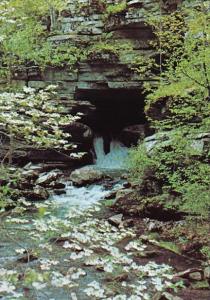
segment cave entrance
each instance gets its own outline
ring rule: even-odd
[[[77,99],[80,100],[89,101],[95,108],[83,121],[86,125],[90,126],[97,135],[103,136],[104,140],[108,146],[110,139],[117,138],[120,133],[122,129],[128,126],[138,124],[146,124],[146,119],[144,113],[144,106],[145,104],[144,97],[139,89],[112,89],[96,90],[90,89],[92,90],[78,90],[76,96]],[[109,149],[105,149],[107,153]]]

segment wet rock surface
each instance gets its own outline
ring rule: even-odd
[[[111,225],[117,226],[117,227],[123,224],[122,222],[123,216],[122,214],[117,214],[119,215],[115,215],[109,218],[108,221]]]
[[[104,175],[101,171],[93,169],[94,168],[89,167],[85,167],[76,170],[71,173],[70,178],[74,185],[79,186],[84,186],[101,180],[102,178],[103,180]]]
[[[68,125],[67,125],[63,128],[64,132],[69,133],[71,136],[71,140],[77,145],[77,149],[78,149],[81,151],[88,151],[92,148],[93,140],[94,135],[92,130],[91,129],[91,128],[86,125],[81,123],[82,122],[75,122]]]
[[[18,178],[17,182],[13,183],[8,183],[14,191],[12,198],[14,206],[19,198],[23,200],[34,201],[40,201],[47,200],[52,192],[59,194],[65,193],[65,189],[66,185],[62,182],[64,178],[64,171],[57,169],[53,169],[61,164],[51,164],[53,165],[45,164],[35,164],[29,163],[22,168],[16,169]]]
[[[171,205],[171,207],[167,206],[167,203],[173,203],[173,197],[169,197],[169,195],[165,195],[163,198],[160,194],[160,187],[158,186],[158,182],[154,181],[154,178],[147,178],[141,186],[131,184],[131,188],[124,188],[118,191],[116,195],[114,204],[113,205],[113,209],[117,212],[121,212],[126,215],[144,217],[148,217],[155,220],[166,221],[174,220],[174,221],[182,219],[185,214],[177,209],[176,206]],[[156,227],[157,221],[156,224],[150,225]]]
[[[56,171],[52,171],[48,173],[40,174],[38,178],[35,183],[35,184],[43,186],[47,186],[51,184],[57,180],[58,178],[62,176],[62,173],[58,170],[54,170]]]
[[[129,147],[138,144],[139,140],[144,140],[145,136],[147,135],[148,131],[147,125],[143,124],[136,124],[138,125],[134,125],[128,126],[122,130],[121,134],[120,135],[120,139],[125,145]]]
[[[38,201],[47,200],[49,196],[49,195],[48,191],[44,188],[40,186],[36,186],[32,189],[34,190],[26,190],[22,191],[22,194],[27,200],[32,201]]]

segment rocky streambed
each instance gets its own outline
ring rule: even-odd
[[[55,170],[34,177],[33,173],[38,171],[37,167],[31,165],[25,168],[25,178],[30,178],[27,182],[31,184],[31,190],[27,189],[29,195],[26,202],[23,198],[18,206],[9,211],[2,212],[0,216],[1,220],[0,231],[1,236],[0,247],[0,298],[5,299],[51,299],[60,300],[111,299],[116,300],[157,299],[209,299],[208,283],[210,275],[209,265],[204,266],[201,261],[184,256],[168,247],[164,247],[151,233],[151,220],[144,219],[140,221],[120,213],[116,215],[113,209],[113,203],[116,193],[122,193],[129,184],[122,179],[120,170],[105,173],[91,167],[74,171],[70,177]],[[43,201],[44,195],[51,185],[50,199]],[[35,198],[33,191],[42,191],[42,197]],[[37,183],[32,187],[32,177]]]

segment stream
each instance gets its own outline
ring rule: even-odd
[[[150,300],[158,292],[162,292],[171,285],[171,280],[173,276],[173,270],[171,266],[164,264],[158,264],[153,261],[147,261],[142,264],[139,260],[147,250],[148,245],[138,237],[132,228],[111,225],[108,219],[111,215],[108,205],[110,200],[104,200],[105,196],[112,191],[119,189],[123,183],[120,178],[127,153],[127,149],[115,140],[111,144],[111,151],[106,155],[103,150],[103,141],[100,137],[95,142],[96,161],[93,167],[105,170],[109,174],[115,174],[115,180],[112,186],[108,187],[103,183],[94,184],[84,187],[74,187],[70,182],[66,182],[66,195],[52,195],[48,201],[31,203],[24,201],[7,216],[1,218],[0,232],[1,236],[0,247],[0,298],[4,300],[9,299],[34,299],[65,300],[69,299],[76,300],[96,299],[125,300]]]

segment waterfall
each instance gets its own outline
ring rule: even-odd
[[[112,140],[110,144],[110,152],[107,154],[105,154],[104,149],[104,141],[102,137],[96,137],[94,140],[94,147],[96,156],[96,160],[95,162],[96,166],[101,167],[99,168],[116,169],[121,169],[125,168],[125,161],[128,154],[128,148],[123,145],[123,144],[116,140]]]

